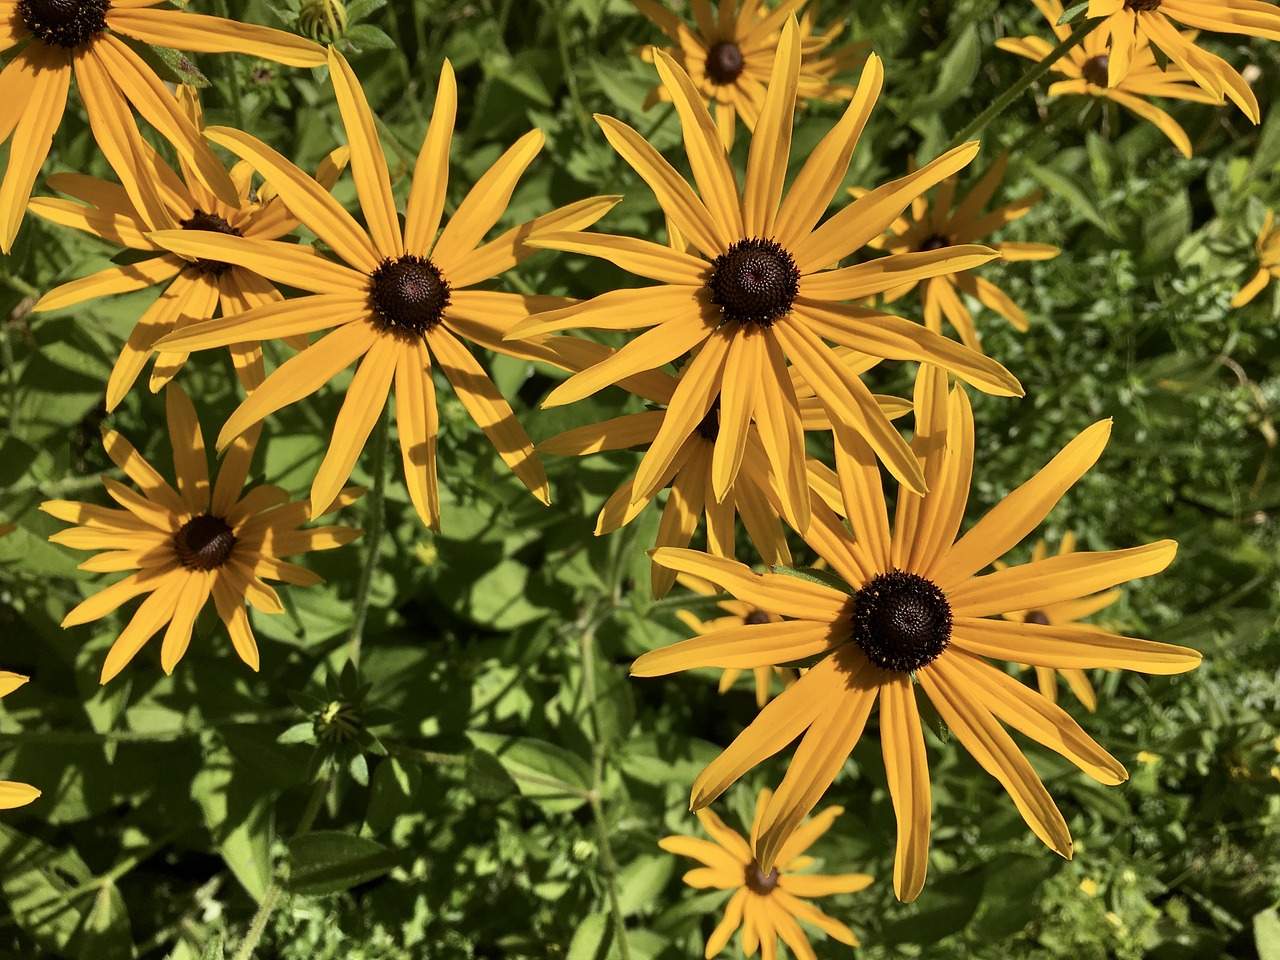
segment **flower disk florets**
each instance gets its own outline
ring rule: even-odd
[[[1091,58],[1084,63],[1081,68],[1084,79],[1093,86],[1106,87],[1108,83],[1109,69],[1109,55],[1103,54]]]
[[[926,252],[944,248],[953,244],[950,239],[940,234],[932,234],[919,243],[918,252]]]
[[[878,574],[860,590],[856,597],[852,622],[854,640],[871,662],[882,669],[905,673],[913,672],[933,662],[949,645],[952,622],[951,608],[942,591],[933,583],[918,575],[901,571]]]
[[[1162,0],[1126,0],[1125,5],[1126,9],[1134,11],[1149,11],[1157,9],[1161,6]]]
[[[76,48],[86,43],[106,28],[105,16],[110,6],[110,0],[17,0],[17,15],[37,39],[47,44],[68,48]]]
[[[371,305],[387,330],[409,336],[420,337],[440,323],[445,309],[450,302],[450,285],[430,259],[413,255],[406,255],[399,258],[384,260],[371,276],[370,291]]]
[[[711,46],[708,51],[706,63],[706,74],[715,84],[724,85],[734,82],[741,74],[744,68],[744,58],[740,47],[732,41],[721,41]]]
[[[752,238],[734,242],[727,253],[719,255],[713,263],[711,275],[707,282],[712,302],[720,307],[725,320],[751,324],[766,328],[790,311],[799,288],[799,273],[792,255],[779,244],[771,240]]]
[[[243,235],[240,230],[232,226],[221,216],[215,213],[209,213],[197,208],[190,219],[180,221],[180,225],[183,229],[219,233],[238,237]],[[192,265],[199,273],[219,276],[229,268],[231,264],[221,261],[202,258],[197,258],[192,261]]]
[[[779,873],[776,867],[772,868],[767,875],[762,871],[757,861],[753,860],[744,868],[744,882],[747,888],[757,895],[768,896],[778,887]]]
[[[759,609],[751,611],[743,620],[745,625],[761,625],[773,622],[769,615]]]
[[[209,515],[194,516],[173,535],[173,545],[179,561],[186,568],[199,571],[208,571],[221,567],[230,557],[237,540],[231,528],[223,518]]]

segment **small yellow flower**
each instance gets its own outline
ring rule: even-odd
[[[1083,878],[1079,885],[1080,889],[1089,897],[1096,897],[1099,888],[1097,882],[1091,878]]]
[[[1229,63],[1195,44],[1196,32],[1180,33],[1174,25],[1173,20],[1193,29],[1235,34],[1280,41],[1280,11],[1274,3],[1257,0],[1091,0],[1085,16],[1106,17],[1107,21],[1095,33],[1109,45],[1109,86],[1117,86],[1125,75],[1129,64],[1143,57],[1151,57],[1151,47],[1157,48],[1192,81],[1214,96],[1217,102],[1229,97],[1256,125],[1260,120],[1259,104],[1248,83]]]
[[[1102,28],[1089,34],[1053,66],[1052,70],[1069,78],[1050,85],[1049,95],[1087,95],[1111,100],[1156,125],[1186,157],[1191,157],[1192,151],[1190,139],[1173,117],[1148,101],[1148,97],[1164,97],[1202,103],[1222,103],[1221,91],[1216,92],[1196,86],[1193,75],[1174,65],[1161,69],[1150,48],[1144,45],[1131,50],[1131,55],[1121,59],[1114,48],[1107,50],[1106,29]],[[1021,39],[1005,38],[996,41],[997,48],[1034,60],[1043,60],[1054,46],[1041,37],[1029,36]],[[1058,25],[1064,11],[1061,0],[1032,0],[1050,22],[1058,40],[1066,39],[1071,33],[1071,25]],[[1170,28],[1169,32],[1177,39],[1178,33]],[[1180,41],[1190,44],[1190,39],[1184,36]]]
[[[1005,262],[1050,260],[1061,252],[1058,247],[1043,243],[984,240],[1002,227],[1028,214],[1044,195],[1037,191],[987,213],[983,210],[1001,184],[1007,169],[1008,152],[1001,154],[965,197],[956,200],[957,174],[945,179],[938,187],[932,205],[923,194],[889,227],[889,234],[868,245],[895,254],[930,251],[958,244],[980,242],[997,251]],[[970,312],[957,291],[964,293],[1006,318],[1020,333],[1029,329],[1026,315],[1005,293],[989,281],[962,271],[904,283],[884,292],[884,303],[890,303],[919,286],[926,328],[941,334],[943,316],[951,323],[966,346],[981,353],[981,341]]]
[[[735,599],[720,600],[716,605],[726,614],[705,622],[689,611],[680,609],[676,614],[679,620],[700,636],[716,630],[731,627],[781,622],[782,618]],[[754,680],[757,706],[762,709],[770,700],[772,693],[772,680],[775,675],[781,678],[784,690],[799,678],[798,671],[789,667],[765,666],[752,669]],[[679,583],[703,596],[715,596],[720,592],[712,583],[688,574],[679,574],[676,578]],[[724,694],[732,688],[744,671],[739,668],[728,668],[723,671],[718,688],[719,693]]]
[[[1145,751],[1139,751],[1136,755],[1136,760],[1143,765],[1152,765],[1158,762],[1161,758],[1158,754],[1143,750]]]
[[[0,780],[0,809],[11,809],[29,804],[41,795],[41,791],[27,784]],[[27,677],[7,671],[0,671],[0,698],[16,690],[28,681]]]
[[[1004,613],[1004,618],[1018,622],[1057,626],[1075,623],[1115,602],[1120,596],[1120,590],[1111,590],[1095,595],[1069,600],[1035,609]],[[1076,668],[1058,668],[1035,666],[1040,692],[1052,702],[1057,702],[1057,676],[1061,676],[1078,699],[1089,712],[1095,712],[1097,704],[1096,694],[1086,672]],[[1075,552],[1075,536],[1067,531],[1061,541],[1057,556],[1065,556]],[[1048,554],[1047,543],[1041,538],[1033,549],[1032,562],[1044,560]],[[1004,569],[1007,565],[999,561],[993,565],[997,569]]]
[[[1259,269],[1252,279],[1237,293],[1231,302],[1232,307],[1240,307],[1252,301],[1269,283],[1274,278],[1280,278],[1280,232],[1274,230],[1275,212],[1268,209],[1264,223],[1255,243],[1259,264]]]
[[[223,459],[215,483],[211,484],[203,436],[192,402],[175,382],[166,389],[167,419],[177,483],[176,491],[118,432],[105,430],[102,438],[108,456],[142,491],[142,495],[111,478],[103,478],[109,495],[126,509],[113,509],[72,501],[46,501],[39,509],[55,517],[80,526],[54,534],[49,540],[73,549],[103,551],[81,564],[79,570],[109,573],[135,571],[80,603],[61,623],[64,628],[101,619],[138,596],[147,595],[112,646],[103,665],[100,682],[107,683],[129,663],[147,641],[166,625],[160,659],[163,670],[170,674],[188,648],[198,615],[212,599],[240,658],[256,672],[260,657],[244,602],[263,613],[282,613],[285,607],[267,579],[298,585],[322,584],[323,579],[309,569],[283,561],[281,557],[341,546],[359,537],[360,530],[335,526],[299,529],[312,514],[308,501],[291,502],[286,490],[265,484],[242,492],[260,429],[255,427],[238,439]],[[335,510],[354,501],[362,491],[347,487],[327,507]]]
[[[806,921],[841,943],[856,947],[859,943],[850,928],[805,901],[809,898],[861,891],[874,880],[867,874],[822,875],[801,873],[815,861],[805,853],[830,828],[844,807],[831,806],[801,825],[781,849],[771,870],[762,870],[756,851],[763,812],[771,799],[771,790],[763,789],[758,797],[750,841],[728,826],[710,808],[697,811],[697,817],[714,842],[690,836],[671,836],[658,841],[661,848],[671,853],[692,858],[704,864],[685,873],[684,882],[695,889],[711,888],[735,891],[726,904],[724,918],[709,938],[704,955],[708,960],[722,951],[738,927],[742,928],[742,949],[746,956],[754,956],[758,949],[770,960],[777,957],[777,943],[780,938],[799,960],[817,960],[814,952],[798,921]]]

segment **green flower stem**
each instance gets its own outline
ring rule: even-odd
[[[1105,18],[1086,19],[1081,21],[1067,38],[1062,41],[1043,59],[1029,68],[1012,86],[1007,89],[985,110],[953,138],[941,151],[941,155],[967,142],[982,131],[988,123],[1004,111],[1033,84],[1047,74],[1053,65],[1102,23]]]
[[[384,410],[377,424],[373,460],[373,476],[374,484],[368,500],[369,519],[366,534],[368,546],[368,557],[361,574],[356,596],[355,616],[350,637],[350,662],[358,667],[364,630],[371,598],[373,580],[378,564],[385,517],[385,494],[389,440],[389,404]]]
[[[591,113],[587,110],[581,97],[574,65],[580,58],[573,56],[570,51],[568,38],[564,25],[570,19],[563,0],[556,0],[553,17],[559,54],[569,95],[574,108],[574,115],[579,127],[585,138],[590,139],[592,130]]]
[[[609,831],[601,800],[601,791],[604,784],[605,753],[601,736],[602,725],[599,714],[595,674],[595,626],[603,616],[598,615],[581,631],[580,654],[584,694],[588,703],[592,729],[592,764],[593,784],[587,798],[593,817],[614,930],[614,939],[622,960],[631,960],[624,919],[620,907],[620,895],[618,887],[618,869],[609,837]]]
[[[233,960],[249,960],[260,941],[266,925],[283,890],[287,870],[278,869],[259,906],[244,940],[235,955]],[[332,773],[328,772],[321,780],[317,781],[298,827],[290,839],[296,839],[310,832],[314,824],[330,785]]]

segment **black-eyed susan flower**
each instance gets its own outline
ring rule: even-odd
[[[689,610],[676,610],[676,617],[699,636],[728,627],[767,623],[782,622],[782,618],[735,599],[721,599],[716,605],[722,613],[713,619],[704,621]],[[752,669],[757,707],[763,708],[771,699],[775,675],[781,680],[783,688],[791,685],[799,676],[798,671],[788,667],[766,666]],[[717,596],[720,592],[712,583],[687,574],[680,574],[677,578],[678,582],[703,597]],[[744,671],[736,667],[723,670],[717,689],[722,695],[733,688]]]
[[[739,116],[750,130],[754,130],[760,116],[782,28],[791,14],[804,8],[808,0],[785,0],[772,10],[758,0],[692,0],[692,25],[655,0],[630,0],[675,45],[662,50],[682,67],[705,105],[714,111],[716,126],[727,150],[735,140],[736,121]],[[863,58],[863,44],[851,49],[829,49],[842,24],[835,24],[826,31],[816,31],[809,11],[801,35],[802,64],[798,82],[800,98],[836,102],[849,99],[854,88],[831,82],[834,76],[857,66]],[[646,107],[671,98],[673,92],[665,81],[648,95]],[[645,47],[641,53],[651,60],[653,48]]]
[[[269,181],[291,211],[332,249],[345,265],[295,245],[195,231],[157,233],[151,239],[177,254],[246,266],[271,279],[309,291],[312,295],[189,326],[159,341],[158,350],[182,352],[333,329],[302,354],[283,363],[234,412],[218,436],[218,449],[275,411],[319,389],[342,370],[363,357],[334,426],[332,440],[310,491],[313,508],[323,514],[341,489],[394,388],[406,484],[418,514],[433,530],[439,527],[436,451],[438,426],[432,366],[438,363],[465,407],[518,478],[544,503],[549,499],[547,479],[525,430],[464,341],[516,356],[549,359],[537,346],[503,343],[504,333],[531,313],[567,302],[561,299],[469,289],[500,274],[536,251],[522,241],[540,230],[577,229],[596,221],[617,198],[595,198],[568,206],[510,230],[487,244],[482,240],[503,213],[518,179],[542,147],[543,135],[535,129],[513,145],[475,185],[436,238],[445,202],[457,93],[451,64],[443,65],[432,119],[416,163],[403,232],[398,218],[387,165],[369,106],[353,70],[340,53],[330,48],[331,75],[350,145],[350,166],[368,229],[361,227],[327,191],[281,155],[248,134],[226,128],[209,128],[209,138],[245,159]]]
[[[708,960],[721,952],[740,927],[743,954],[754,957],[758,949],[764,960],[777,960],[779,940],[787,945],[798,960],[816,960],[816,955],[800,923],[809,924],[840,943],[857,947],[858,941],[850,928],[806,901],[812,898],[859,891],[872,884],[872,876],[858,873],[827,875],[804,872],[816,861],[807,852],[831,827],[845,808],[833,805],[802,824],[777,853],[774,866],[764,869],[756,853],[762,817],[773,796],[767,788],[758,795],[749,841],[708,808],[695,813],[712,841],[684,835],[669,836],[658,841],[662,850],[696,860],[703,865],[684,873],[684,882],[694,888],[733,891],[725,906],[724,916],[708,940],[704,955]]]
[[[931,814],[929,774],[915,687],[919,687],[960,744],[1005,788],[1036,836],[1062,855],[1071,856],[1071,839],[1065,821],[1032,767],[1000,722],[1057,751],[1099,782],[1116,785],[1128,776],[1122,765],[1091,739],[1066,712],[988,661],[992,659],[1059,668],[1109,667],[1158,674],[1182,673],[1198,665],[1200,654],[1183,647],[1114,635],[1091,627],[1012,622],[998,617],[1009,610],[1036,609],[1096,593],[1166,568],[1177,548],[1171,540],[1110,552],[1081,552],[976,575],[1028,535],[1069,487],[1097,460],[1109,436],[1110,421],[1101,421],[1081,433],[1042,470],[1015,490],[958,540],[974,460],[973,423],[967,396],[958,384],[948,395],[945,373],[923,365],[915,390],[916,430],[911,444],[931,487],[923,498],[900,486],[894,528],[891,534],[879,470],[868,446],[858,441],[837,451],[837,466],[850,528],[821,501],[803,538],[847,586],[848,591],[781,573],[755,574],[743,564],[688,550],[658,549],[653,561],[718,584],[738,599],[786,619],[780,623],[734,627],[647,653],[633,664],[633,676],[656,676],[699,667],[744,668],[808,661],[813,667],[778,697],[698,777],[691,792],[694,809],[706,806],[747,770],[801,738],[784,780],[764,813],[757,850],[763,870],[772,868],[790,835],[839,774],[879,699],[881,748],[899,831],[893,884],[900,899],[913,900],[925,882]]]
[[[1074,624],[1114,603],[1120,596],[1120,590],[1110,590],[1095,595],[1071,599],[1029,610],[1010,611],[1003,614],[1005,619],[1017,622],[1055,626]],[[1044,666],[1034,666],[1040,692],[1050,701],[1057,702],[1057,678],[1060,676],[1085,708],[1092,713],[1096,710],[1097,697],[1087,673],[1080,668],[1066,668],[1056,669]],[[1064,556],[1074,553],[1076,541],[1074,534],[1068,532],[1063,535],[1057,555]],[[1032,550],[1032,563],[1040,562],[1048,556],[1048,546],[1041,538]],[[1006,565],[997,560],[996,569],[1004,569]]]
[[[116,170],[124,166],[129,151],[122,132],[135,124],[130,106],[172,143],[223,202],[234,206],[238,196],[221,163],[146,61],[120,38],[125,36],[146,44],[192,52],[239,52],[294,66],[320,66],[326,61],[323,49],[308,40],[268,28],[161,6],[162,0],[0,0],[0,54],[18,47],[0,76],[0,141],[12,136],[8,163],[0,189],[0,251],[10,252],[33,186],[63,115],[73,72],[97,144]]]
[[[1280,232],[1274,231],[1275,219],[1275,211],[1268,210],[1261,230],[1255,242],[1255,247],[1258,260],[1258,272],[1236,293],[1231,302],[1232,307],[1240,307],[1252,301],[1270,282],[1274,278],[1280,278]]]
[[[1188,136],[1175,119],[1145,98],[1159,97],[1204,103],[1220,103],[1221,94],[1195,86],[1192,76],[1173,64],[1161,69],[1148,46],[1135,47],[1121,69],[1115,66],[1114,51],[1108,50],[1105,30],[1094,30],[1052,66],[1052,70],[1069,78],[1050,85],[1048,92],[1051,96],[1082,95],[1110,100],[1156,125],[1186,157],[1191,157],[1192,149]],[[997,48],[1037,61],[1045,58],[1053,48],[1049,42],[1038,36],[997,39]],[[1070,35],[1071,27],[1057,22],[1063,11],[1061,0],[1032,0],[1051,23],[1059,41]]]
[[[989,235],[1027,214],[1043,196],[1037,191],[989,212],[984,209],[998,190],[1006,172],[1008,153],[1002,153],[964,198],[956,197],[957,176],[949,177],[940,184],[932,203],[924,196],[917,197],[909,209],[890,226],[890,235],[873,241],[870,245],[894,254],[933,250],[957,244],[981,241],[999,253],[1002,260],[1009,262],[1052,259],[1061,251],[1054,245],[1033,242],[987,241]],[[941,275],[916,282],[912,281],[883,292],[884,302],[891,303],[919,286],[926,328],[941,333],[943,317],[957,330],[964,345],[981,352],[981,342],[972,315],[959,294],[965,294],[1002,316],[1021,332],[1029,328],[1025,312],[992,282],[967,272]]]
[[[1182,70],[1191,81],[1214,95],[1217,102],[1229,97],[1256,125],[1260,120],[1260,109],[1255,95],[1246,80],[1226,61],[1195,44],[1196,32],[1184,33],[1177,30],[1176,23],[1199,30],[1275,40],[1280,40],[1280,11],[1275,4],[1258,0],[1090,0],[1086,16],[1108,18],[1099,30],[1108,46],[1109,63],[1103,69],[1109,73],[1109,85],[1116,86],[1130,73],[1130,64],[1138,62],[1140,53],[1149,52],[1148,46],[1155,47]],[[1046,0],[1037,0],[1040,7]]]
[[[24,783],[0,780],[0,809],[11,809],[29,804],[41,795],[41,790]],[[9,671],[0,671],[0,698],[8,695],[26,683],[29,678]]]
[[[280,558],[340,546],[358,538],[360,530],[337,526],[299,529],[311,514],[307,501],[291,502],[285,489],[265,484],[243,491],[259,430],[242,435],[224,457],[215,482],[211,487],[204,439],[191,401],[176,383],[166,389],[167,426],[173,454],[176,490],[117,432],[104,429],[103,440],[108,457],[141,489],[141,494],[113,479],[103,478],[108,493],[124,510],[71,501],[47,501],[40,506],[45,513],[80,526],[54,534],[49,540],[73,549],[104,551],[79,565],[79,569],[96,572],[136,571],[78,604],[61,623],[64,628],[100,619],[136,597],[147,595],[110,649],[101,672],[102,684],[116,676],[160,629],[165,627],[160,659],[165,673],[171,672],[187,650],[197,617],[211,598],[240,659],[257,671],[260,655],[248,619],[245,601],[261,613],[283,613],[281,599],[265,579],[306,586],[324,582],[313,571]],[[330,505],[335,510],[354,501],[361,491],[348,487]]]
[[[1019,381],[998,363],[907,320],[844,303],[908,282],[979,265],[999,256],[991,249],[973,244],[887,257],[838,269],[829,269],[883,232],[916,196],[966,165],[978,151],[974,142],[949,152],[912,174],[874,190],[817,226],[845,173],[884,76],[879,59],[871,56],[849,110],[808,157],[783,199],[800,56],[797,22],[792,17],[783,32],[765,102],[749,151],[745,183],[741,189],[711,119],[687,73],[661,50],[655,54],[658,71],[673,97],[698,192],[633,129],[611,117],[596,116],[608,140],[653,189],[667,217],[695,254],[632,237],[582,233],[547,233],[529,243],[601,257],[661,285],[612,291],[580,304],[541,314],[515,326],[508,337],[535,336],[576,327],[622,330],[650,327],[609,358],[567,379],[546,397],[544,407],[578,400],[639,371],[661,368],[690,354],[660,430],[636,472],[632,502],[654,495],[689,436],[719,402],[719,426],[712,464],[712,496],[723,502],[740,468],[753,421],[778,482],[788,521],[801,530],[807,522],[808,497],[801,417],[787,362],[808,382],[826,409],[839,444],[849,435],[863,436],[892,473],[913,490],[925,489],[919,464],[861,379],[834,352],[827,340],[875,358],[912,359],[940,365],[991,394],[1021,396]]]
[[[1126,108],[1157,126],[1185,156],[1191,156],[1191,143],[1185,132],[1174,118],[1145,98],[1156,96],[1205,103],[1220,103],[1222,96],[1194,85],[1190,75],[1176,66],[1159,67],[1149,47],[1135,48],[1124,65],[1124,74],[1117,74],[1104,30],[1088,34],[1079,46],[1073,48],[1052,66],[1053,70],[1069,78],[1052,84],[1049,89],[1050,95],[1085,95],[1109,100]],[[1043,59],[1053,48],[1044,38],[1030,36],[1021,39],[1005,38],[996,41],[1000,49],[1035,60]],[[1050,22],[1059,39],[1066,39],[1071,27],[1056,22],[1063,12],[1061,0],[1032,0]]]
[[[150,358],[156,341],[167,333],[220,313],[227,317],[283,299],[271,282],[248,267],[197,257],[183,258],[155,244],[148,235],[154,230],[181,229],[273,240],[291,232],[299,225],[267,185],[255,191],[250,163],[240,162],[229,172],[239,200],[234,206],[223,202],[186,165],[176,174],[133,127],[122,131],[128,142],[127,166],[118,172],[122,183],[152,182],[162,186],[151,209],[136,207],[132,199],[139,191],[79,174],[55,174],[48,183],[74,199],[34,198],[29,206],[32,212],[55,223],[79,229],[120,246],[153,254],[60,286],[46,293],[34,307],[36,311],[63,309],[96,297],[164,285],[161,295],[140,317],[112,369],[105,394],[108,413],[121,402]],[[261,383],[264,375],[260,345],[252,341],[231,345],[232,358],[243,384],[251,389]],[[158,356],[150,382],[152,392],[162,388],[185,363],[186,353],[167,353]],[[203,130],[202,112],[194,88],[183,85],[177,94],[183,113],[197,129]],[[346,162],[345,147],[325,158],[317,172],[318,182],[331,188]],[[306,337],[291,340],[294,347],[306,347]]]

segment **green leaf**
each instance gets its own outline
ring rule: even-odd
[[[319,896],[340,892],[383,875],[399,864],[401,858],[396,852],[375,841],[338,831],[318,831],[293,839],[288,845],[291,868],[288,883],[289,890],[296,894]]]
[[[1066,9],[1057,22],[1058,25],[1064,25],[1073,21],[1084,13],[1089,7],[1090,0],[1082,0],[1084,1],[1073,5]]]
[[[591,770],[586,761],[562,747],[538,739],[500,736],[481,732],[468,732],[468,737],[475,746],[493,754],[515,781],[522,795],[532,798],[550,812],[564,812],[576,809],[585,803],[591,784]]]
[[[788,575],[833,589],[851,596],[856,596],[857,592],[854,588],[840,577],[830,571],[811,567],[791,567],[779,565],[771,566],[772,572]]]
[[[663,853],[642,855],[623,868],[618,876],[619,908],[624,917],[629,917],[656,903],[673,872],[675,864],[674,856]]]
[[[606,914],[592,914],[579,923],[565,955],[565,960],[605,960],[613,938],[610,935],[610,917]]]
[[[1119,233],[1115,226],[1104,216],[1097,204],[1081,184],[1066,174],[1040,166],[1030,161],[1024,161],[1024,165],[1028,171],[1048,189],[1062,198],[1075,212],[1111,237],[1118,237]]]
[[[395,41],[382,30],[373,24],[363,23],[349,27],[343,36],[343,40],[362,50],[369,49],[394,49],[396,45]]]
[[[467,766],[466,779],[467,787],[476,798],[482,800],[500,800],[518,791],[517,784],[498,758],[485,750],[475,749],[467,757]]]
[[[416,765],[408,764],[393,756],[382,759],[374,771],[369,802],[365,820],[370,829],[376,833],[388,830],[399,816],[409,810],[422,779],[421,769]]]
[[[1280,960],[1280,915],[1275,907],[1253,915],[1254,936],[1259,960]]]
[[[194,778],[190,789],[204,815],[204,820],[224,861],[255,901],[260,902],[269,887],[273,869],[270,852],[274,834],[272,814],[273,793],[264,791],[256,779],[234,775],[235,766],[228,750],[213,751],[206,759],[205,767]]]

